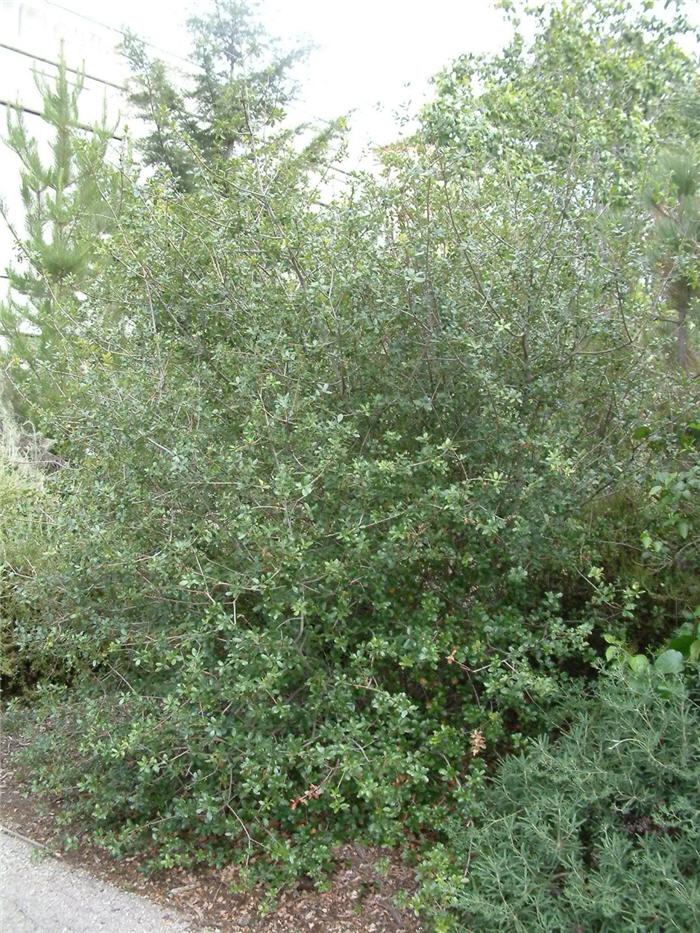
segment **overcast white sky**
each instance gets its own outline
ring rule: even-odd
[[[494,10],[490,0],[309,0],[259,0],[258,9],[269,33],[292,45],[299,39],[309,39],[316,47],[307,64],[297,70],[301,85],[297,111],[300,116],[329,118],[356,108],[353,124],[360,136],[383,142],[392,137],[391,112],[403,103],[424,101],[430,76],[460,52],[496,50],[509,35],[501,14]],[[118,28],[126,25],[164,49],[184,56],[188,50],[185,23],[187,17],[206,8],[206,3],[189,0],[121,0],[117,3],[106,0],[44,0],[47,6],[75,12]],[[385,107],[383,115],[375,111],[377,102]]]

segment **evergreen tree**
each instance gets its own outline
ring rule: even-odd
[[[130,99],[138,116],[146,121],[151,130],[141,145],[147,164],[167,167],[181,189],[191,189],[198,156],[209,164],[219,157],[229,158],[247,149],[251,141],[263,129],[279,122],[292,95],[293,87],[289,74],[291,68],[306,52],[301,48],[281,53],[254,16],[251,6],[240,0],[215,0],[210,13],[191,19],[188,24],[193,44],[191,60],[195,70],[191,87],[180,89],[161,61],[149,59],[144,43],[135,36],[127,34],[123,48],[134,74]]]
[[[19,263],[7,269],[10,287],[7,298],[0,306],[0,332],[5,352],[5,371],[14,389],[15,403],[27,415],[31,402],[23,385],[28,371],[33,369],[39,378],[31,381],[34,402],[56,381],[52,368],[55,343],[59,337],[74,334],[79,330],[78,307],[74,293],[82,287],[90,270],[96,237],[110,228],[110,219],[105,200],[106,191],[97,177],[105,162],[111,132],[104,113],[98,125],[88,128],[79,122],[79,101],[84,81],[79,73],[75,83],[69,82],[65,61],[61,53],[56,77],[52,84],[35,75],[35,81],[43,99],[42,117],[51,134],[50,158],[42,159],[39,142],[28,130],[21,110],[9,111],[6,144],[21,160],[21,194],[25,219],[24,236],[13,229],[4,206],[0,203],[3,216],[15,235]]]

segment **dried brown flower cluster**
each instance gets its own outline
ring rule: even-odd
[[[312,784],[301,796],[290,801],[290,806],[293,811],[301,804],[306,804],[308,800],[320,797],[323,792],[323,787],[321,786]]]
[[[483,734],[479,729],[472,730],[471,737],[470,749],[472,757],[477,757],[486,747],[486,743]]]

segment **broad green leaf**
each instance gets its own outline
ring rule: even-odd
[[[686,659],[689,655],[691,647],[694,641],[694,636],[691,634],[685,634],[677,636],[668,643],[668,647],[676,651],[680,652]]]
[[[655,669],[661,673],[680,673],[683,669],[683,663],[684,659],[682,654],[678,651],[672,649],[668,649],[661,654],[656,660],[654,665]]]

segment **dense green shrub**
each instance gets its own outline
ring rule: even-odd
[[[31,624],[31,612],[28,616],[22,606],[23,600],[14,598],[23,583],[41,563],[48,524],[52,521],[52,512],[57,503],[52,496],[44,471],[47,451],[46,439],[41,437],[27,424],[21,429],[7,407],[0,402],[0,544],[0,673],[3,689],[17,689],[25,681],[28,666],[17,651],[18,632],[24,625]],[[39,676],[41,666],[32,675]]]
[[[570,722],[558,740],[539,739],[527,753],[506,758],[479,804],[452,825],[449,841],[453,863],[440,852],[433,857],[431,892],[423,897],[453,911],[435,912],[436,928],[461,930],[562,931],[587,930],[692,930],[700,925],[700,834],[698,823],[700,752],[700,715],[696,670],[686,685],[678,677],[649,676],[624,679],[618,674],[604,678],[591,698],[569,698],[565,712]]]
[[[156,864],[239,858],[317,875],[335,843],[350,836],[388,844],[439,827],[454,808],[475,806],[483,790],[486,765],[473,742],[485,743],[486,762],[546,729],[561,693],[592,674],[606,635],[640,648],[663,639],[696,593],[697,540],[692,529],[698,452],[693,431],[693,381],[668,363],[668,336],[655,322],[662,284],[646,249],[649,221],[637,172],[667,144],[673,121],[633,120],[613,172],[598,172],[588,148],[604,146],[605,110],[588,137],[584,121],[571,149],[571,111],[553,106],[560,58],[567,31],[544,29],[530,54],[516,41],[497,66],[520,74],[534,121],[502,127],[486,107],[466,135],[436,141],[441,105],[409,143],[387,148],[376,176],[358,176],[329,204],[321,194],[314,159],[292,147],[286,135],[253,137],[219,162],[196,153],[185,191],[164,171],[144,180],[125,168],[111,234],[94,247],[94,274],[81,300],[67,289],[61,312],[80,322],[77,332],[58,344],[62,395],[44,415],[72,467],[54,479],[62,504],[47,532],[45,556],[14,594],[15,646],[32,670],[55,670],[28,699],[37,732],[28,754],[38,786],[54,786],[115,851],[151,845]],[[608,81],[612,134],[629,94],[651,114],[694,79],[695,68],[666,28],[658,42],[630,15],[607,27],[597,4],[598,45],[587,87]],[[616,42],[630,28],[634,42],[620,61]],[[552,158],[551,142],[558,132],[570,158]],[[582,56],[589,40],[579,28],[572,35]],[[629,174],[612,199],[611,177]],[[508,87],[500,96],[504,114],[512,114]]]

